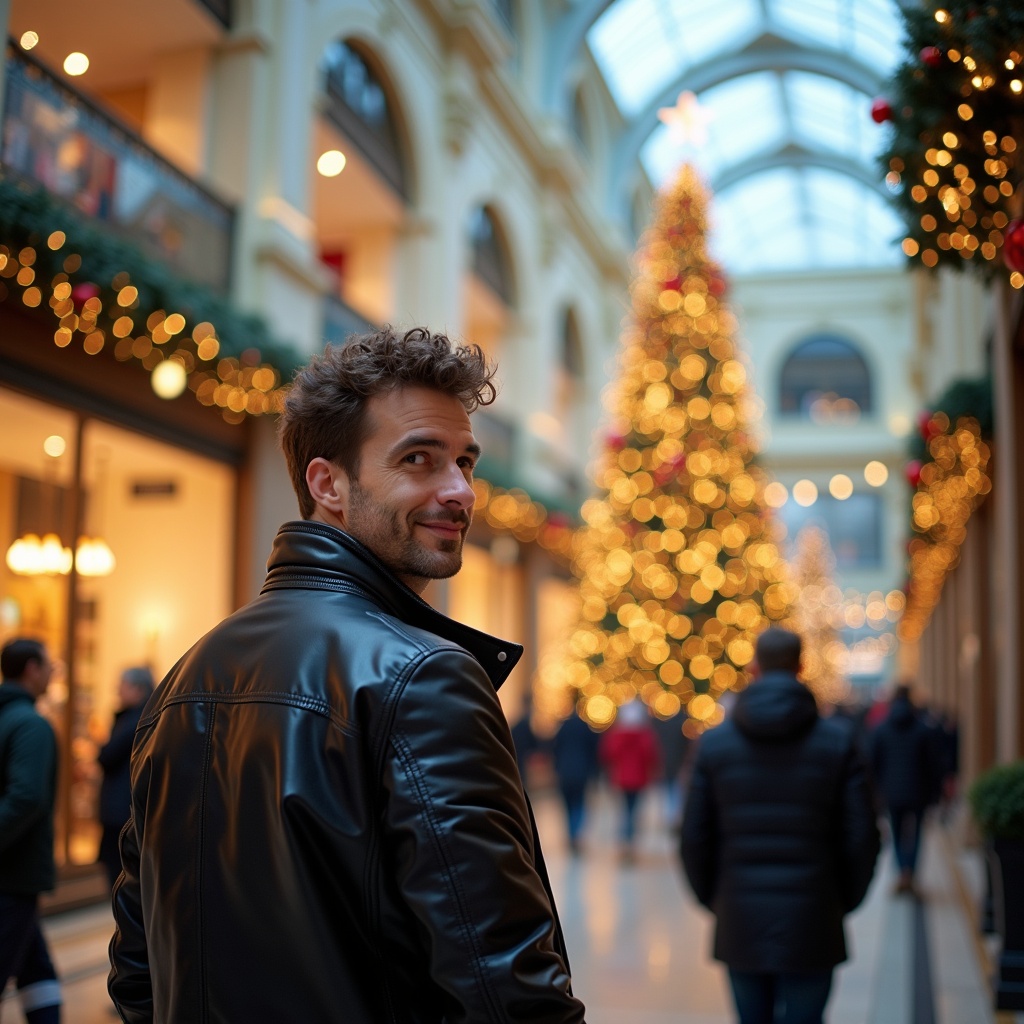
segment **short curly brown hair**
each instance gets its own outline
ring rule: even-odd
[[[366,431],[365,405],[369,398],[403,387],[426,387],[457,398],[470,413],[493,402],[498,392],[494,380],[496,369],[477,345],[455,345],[447,336],[418,326],[400,335],[389,325],[374,332],[350,337],[343,346],[329,346],[296,374],[288,393],[278,427],[279,440],[304,519],[311,518],[316,507],[305,480],[308,464],[318,456],[339,464],[351,477],[358,474],[358,457]]]

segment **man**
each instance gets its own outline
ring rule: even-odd
[[[28,1024],[54,1024],[60,1020],[61,991],[38,919],[38,894],[53,889],[55,882],[53,819],[57,771],[56,740],[51,726],[33,707],[48,687],[54,668],[42,642],[19,637],[6,643],[0,652],[0,890],[0,992],[12,976],[16,979],[23,1010]]]
[[[758,679],[738,696],[731,717],[700,740],[683,819],[681,849],[684,868],[698,900],[717,916],[713,956],[727,965],[740,1024],[821,1024],[835,966],[847,958],[842,918],[864,898],[875,866],[879,839],[865,768],[847,723],[819,717],[813,696],[799,681],[801,638],[783,629],[769,629],[759,637],[756,649]]]
[[[896,689],[886,717],[870,737],[870,749],[874,779],[889,814],[894,855],[899,872],[894,892],[898,894],[916,895],[915,875],[920,846],[922,826],[926,808],[938,799],[943,779],[942,738],[938,729],[930,724],[912,702],[910,685],[901,683]]]
[[[584,1010],[571,993],[568,964],[535,829],[518,774],[513,744],[495,692],[521,655],[521,648],[450,621],[420,599],[427,582],[457,573],[474,503],[472,476],[479,452],[468,414],[496,394],[483,353],[418,328],[400,336],[386,328],[328,351],[296,376],[280,423],[280,437],[303,517],[278,531],[261,597],[214,629],[180,660],[155,693],[140,723],[132,758],[132,817],[122,836],[123,875],[115,888],[110,992],[125,1022],[266,1021],[427,1024],[499,1021],[581,1022]]]
[[[120,832],[130,815],[130,756],[135,732],[146,703],[154,689],[153,675],[147,666],[126,668],[121,674],[118,691],[120,706],[115,714],[108,741],[98,750],[97,759],[103,774],[99,796],[99,818],[102,828],[98,859],[103,864],[112,888],[121,870],[118,841]]]

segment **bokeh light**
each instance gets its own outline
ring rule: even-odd
[[[864,475],[866,482],[873,487],[879,487],[885,484],[888,478],[889,474],[888,468],[880,461],[874,460],[865,465]]]
[[[852,495],[854,490],[852,481],[849,476],[842,474],[837,474],[831,478],[829,485],[829,491],[832,496],[838,500],[846,500]]]
[[[818,488],[813,482],[807,479],[802,479],[793,484],[792,495],[795,502],[803,507],[808,507],[814,504],[818,497]]]

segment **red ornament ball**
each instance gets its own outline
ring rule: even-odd
[[[613,451],[621,451],[625,448],[626,442],[626,436],[619,434],[609,434],[606,441],[608,448]]]
[[[100,294],[100,287],[94,283],[86,281],[87,282],[81,282],[73,286],[70,297],[76,307],[81,307],[88,299],[97,298]]]
[[[922,63],[931,68],[936,68],[941,65],[943,58],[943,54],[940,48],[936,46],[927,46],[921,50],[919,56]]]
[[[921,479],[922,462],[919,460],[913,460],[905,466],[905,474],[907,481],[912,488],[917,488]]]
[[[886,98],[878,97],[872,103],[870,112],[873,121],[879,124],[893,120],[894,112],[892,106]]]
[[[570,526],[570,520],[568,515],[559,511],[552,511],[548,517],[548,525],[556,529],[564,529]]]
[[[681,277],[677,275],[670,279],[663,282],[662,287],[663,290],[679,290],[682,284],[682,281]]]
[[[1024,272],[1024,217],[1010,222],[1004,232],[1004,239],[1002,249],[1003,258],[1006,265],[1011,271]]]

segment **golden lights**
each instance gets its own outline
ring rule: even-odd
[[[888,479],[889,473],[888,469],[883,462],[872,460],[865,466],[864,473],[865,480],[871,487],[880,487],[885,484]]]
[[[575,703],[589,722],[602,728],[613,721],[618,707],[639,696],[658,716],[668,717],[686,708],[690,730],[716,725],[723,715],[717,698],[726,691],[746,686],[755,633],[786,614],[793,594],[786,580],[774,522],[764,515],[771,487],[753,462],[754,450],[748,435],[751,400],[747,370],[734,345],[735,320],[721,299],[723,284],[705,249],[705,196],[693,172],[686,168],[675,186],[661,196],[652,229],[643,237],[632,292],[634,319],[624,332],[617,383],[606,394],[612,429],[593,473],[601,494],[583,505],[584,526],[572,541],[573,570],[579,580],[579,619],[563,651],[539,666],[537,696],[539,711],[563,717]]]
[[[32,49],[39,43],[39,36],[35,31],[27,30],[21,36],[19,42],[22,48],[27,51]]]
[[[347,163],[347,158],[340,150],[332,149],[324,152],[320,155],[317,161],[316,167],[319,174],[325,177],[335,177],[341,174]]]
[[[921,534],[910,542],[909,572],[911,585],[899,633],[902,640],[913,640],[919,637],[939,599],[945,578],[958,562],[960,546],[966,537],[966,525],[974,509],[991,489],[991,481],[987,471],[990,457],[989,447],[981,440],[979,423],[971,418],[961,418],[952,426],[944,413],[936,413],[932,419],[938,422],[941,431],[929,441],[928,448],[932,460],[922,467],[918,486],[912,500],[914,530]]]
[[[89,59],[83,52],[75,51],[66,56],[63,63],[64,71],[70,76],[78,77],[84,74],[89,69],[90,63]]]
[[[53,335],[55,346],[65,349],[78,336],[87,355],[96,355],[112,343],[114,357],[121,361],[136,359],[153,374],[151,385],[161,397],[174,398],[190,387],[202,405],[219,406],[226,421],[239,424],[246,416],[277,413],[283,405],[284,391],[278,370],[260,361],[258,350],[247,350],[241,357],[218,360],[215,373],[209,368],[220,355],[220,344],[214,324],[204,321],[190,327],[183,313],[155,309],[143,324],[138,322],[139,293],[126,271],[115,275],[109,286],[115,298],[105,307],[101,289],[91,284],[78,296],[68,276],[81,268],[81,257],[73,252],[63,259],[63,270],[47,284],[48,300],[36,274],[36,250],[27,245],[16,252],[0,244],[0,277],[23,287],[22,302],[29,306],[49,305],[58,323]],[[47,247],[56,252],[67,243],[64,232],[55,230],[47,237]]]
[[[795,502],[802,507],[808,507],[812,505],[817,501],[818,495],[818,488],[810,479],[801,479],[794,484],[792,490],[792,495]]]

